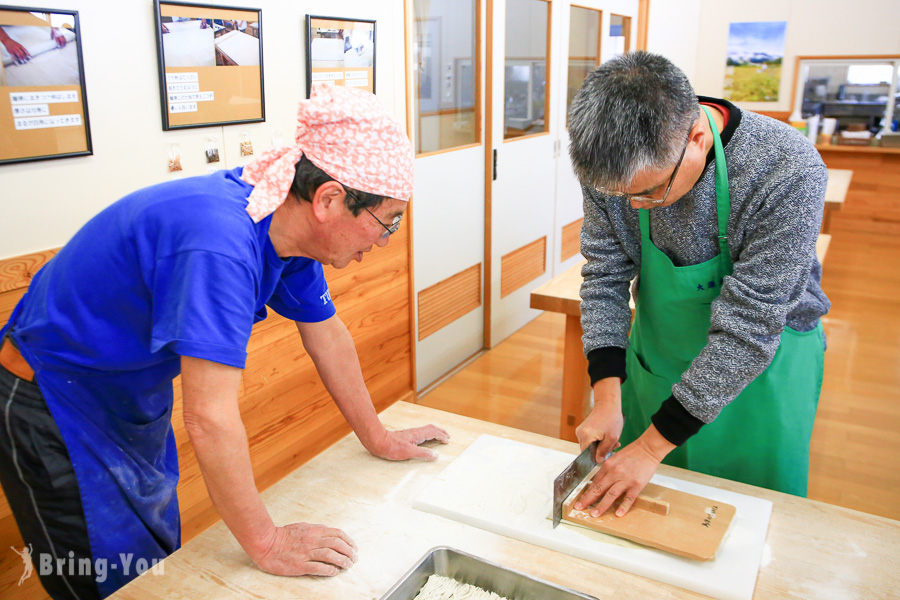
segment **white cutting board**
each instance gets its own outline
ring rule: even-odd
[[[549,517],[552,507],[552,486],[554,478],[574,459],[573,455],[483,434],[419,493],[412,503],[414,508],[564,553],[724,600],[748,600],[752,597],[756,579],[765,548],[765,540],[772,508],[770,501],[656,474],[652,483],[730,504],[737,508],[737,514],[715,560],[707,562],[699,562],[563,523],[555,530]]]

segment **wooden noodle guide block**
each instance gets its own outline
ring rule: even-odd
[[[629,512],[623,517],[615,517],[615,506],[599,517],[593,519],[588,510],[577,511],[571,507],[589,486],[585,485],[567,499],[563,506],[563,520],[590,529],[612,535],[698,561],[709,561],[714,559],[736,513],[734,506],[687,493],[652,484],[646,486]]]

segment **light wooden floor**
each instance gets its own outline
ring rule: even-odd
[[[823,321],[828,338],[824,382],[812,441],[809,498],[900,520],[900,259],[900,236],[836,231],[824,264],[823,288],[834,305]],[[547,312],[419,399],[419,404],[547,435],[557,436],[560,404],[564,315]]]

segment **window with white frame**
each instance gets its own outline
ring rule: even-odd
[[[823,118],[836,118],[839,131],[851,129],[865,129],[875,134],[881,132],[897,132],[900,113],[900,83],[897,78],[900,67],[900,56],[861,59],[852,57],[829,58],[801,57],[798,62],[797,87],[793,109],[795,114],[799,112],[804,119],[818,114]]]

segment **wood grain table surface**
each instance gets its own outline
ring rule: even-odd
[[[482,433],[576,454],[576,444],[398,401],[380,415],[388,428],[399,429],[432,422],[446,428],[453,438],[447,446],[438,446],[441,456],[436,462],[388,462],[369,455],[353,435],[347,436],[262,494],[276,523],[305,522],[324,523],[345,530],[359,546],[359,563],[334,578],[278,577],[257,570],[221,521],[163,561],[155,574],[150,570],[110,597],[114,600],[169,600],[203,598],[230,599],[377,600],[433,547],[446,545],[542,579],[590,594],[600,599],[700,598],[704,596],[412,509],[411,503],[416,494]],[[662,465],[659,473],[771,500],[774,504],[762,566],[759,573],[754,598],[810,598],[815,600],[894,597],[900,587],[900,522]]]
[[[821,230],[822,234],[829,234],[831,231],[831,224],[834,213],[840,211],[845,201],[853,175],[853,171],[848,169],[832,169],[827,169],[828,175],[828,180],[825,195],[825,202]]]

